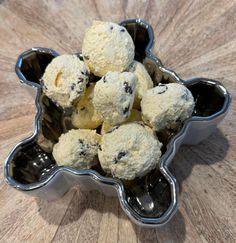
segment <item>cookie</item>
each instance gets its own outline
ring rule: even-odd
[[[129,118],[131,109],[132,109],[134,98],[136,83],[136,77],[133,73],[129,72],[125,72],[121,73],[117,72],[108,72],[102,79],[97,82],[94,89],[93,104],[97,112],[102,116],[103,120],[112,125],[120,124]]]
[[[97,76],[101,77],[105,75],[109,71],[116,71],[121,72],[127,69],[129,65],[130,65],[134,58],[134,45],[133,41],[131,37],[125,28],[115,23],[98,21],[93,21],[92,25],[86,31],[82,46],[82,50],[83,58],[92,73]]]
[[[137,61],[133,61],[130,66],[129,68],[129,72],[133,72],[135,74],[137,78],[137,82],[135,91],[134,106],[136,108],[140,108],[140,102],[142,98],[144,93],[149,89],[153,88],[153,82],[146,69],[143,64]]]
[[[88,80],[88,71],[83,61],[82,61],[75,55],[60,55],[62,56],[55,57],[48,65],[42,78],[43,83],[44,87],[44,93],[55,102],[63,108],[72,106],[74,102],[78,100],[82,96],[85,91]]]
[[[158,163],[161,156],[161,148],[162,144],[158,140],[153,134],[150,128],[148,129],[144,126],[137,123],[128,123],[116,127],[108,133],[104,134],[101,141],[101,148],[98,153],[99,159],[102,167],[105,172],[109,173],[118,178],[127,180],[131,180],[137,177],[142,177],[144,176],[153,169],[156,168]]]
[[[153,88],[148,90],[143,96],[141,103],[142,116],[143,120],[146,124],[150,126],[156,131],[160,131],[164,129],[175,129],[182,123],[191,116],[194,108],[194,99],[191,93],[184,85],[176,83],[170,83],[168,84],[160,84]]]
[[[101,117],[95,110],[92,102],[94,89],[95,84],[91,84],[86,90],[85,94],[80,99],[75,106],[75,110],[72,115],[72,123],[76,128],[87,129],[94,129],[98,127],[98,126],[102,124],[102,119]]]
[[[132,108],[131,113],[129,117],[125,123],[131,122],[140,121],[142,120],[141,116],[141,112],[136,109],[133,109]],[[112,126],[108,123],[107,122],[103,122],[102,125],[101,131],[101,135],[103,135],[108,132],[114,127]]]
[[[89,169],[94,165],[98,163],[97,156],[100,140],[101,136],[97,134],[95,130],[83,129],[72,129],[66,133],[61,135],[58,143],[54,145],[52,154],[54,158],[58,165],[71,166],[80,169]]]

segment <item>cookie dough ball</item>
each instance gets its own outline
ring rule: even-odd
[[[71,166],[80,169],[90,169],[93,165],[97,164],[97,155],[101,136],[97,134],[95,130],[81,129],[76,130],[72,129],[66,133],[61,135],[58,143],[54,145],[53,150],[53,156],[56,161],[58,165]]]
[[[129,71],[134,73],[135,74],[137,78],[137,82],[136,86],[134,103],[134,107],[139,108],[140,106],[140,102],[143,96],[143,95],[147,90],[152,88],[153,86],[153,82],[146,69],[143,64],[137,61],[133,61],[133,63],[131,63]]]
[[[88,66],[91,72],[97,76],[101,77],[105,75],[108,71],[116,71],[121,72],[127,69],[129,65],[130,65],[134,58],[134,45],[133,41],[131,37],[125,28],[115,23],[98,21],[94,21],[91,27],[88,28],[85,35],[82,47],[82,52],[84,60]]]
[[[137,177],[141,177],[145,175],[150,171],[156,167],[158,163],[161,156],[161,144],[155,136],[150,131],[140,124],[136,123],[129,123],[116,127],[110,132],[102,136],[101,146],[101,150],[99,150],[98,154],[101,165],[104,171],[111,174],[116,177],[127,180],[131,180]]]
[[[91,84],[86,90],[85,94],[84,94],[76,105],[76,108],[72,115],[72,125],[78,128],[89,129],[94,129],[98,127],[98,126],[102,124],[102,119],[100,115],[95,111],[92,101],[93,97],[94,89],[95,84]]]
[[[88,83],[88,71],[83,61],[82,61],[75,55],[62,55],[54,58],[48,65],[42,78],[44,85],[44,91],[46,95],[61,106],[64,107],[68,107],[70,106],[83,95],[86,88],[86,84]]]
[[[138,121],[142,121],[141,112],[136,109],[132,109],[131,112],[130,116],[129,117],[125,123]],[[108,123],[107,122],[103,122],[102,125],[101,131],[101,135],[103,135],[111,130],[113,126],[112,126]]]
[[[111,125],[119,124],[127,120],[130,115],[131,110],[133,105],[135,89],[136,85],[136,77],[133,73],[127,72],[120,73],[118,72],[108,72],[103,78],[96,83],[94,90],[93,104],[97,112],[102,116],[103,120],[107,122]]]
[[[142,116],[143,120],[146,124],[150,126],[156,131],[160,131],[164,129],[175,129],[183,122],[188,118],[191,117],[194,107],[194,99],[191,93],[184,85],[176,83],[170,83],[168,84],[161,84],[147,91],[144,95],[141,102]]]

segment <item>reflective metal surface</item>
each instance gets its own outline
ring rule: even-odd
[[[15,188],[31,195],[51,200],[60,197],[74,185],[79,184],[81,189],[88,190],[99,189],[107,195],[118,195],[121,206],[129,217],[136,223],[143,226],[155,227],[165,224],[174,214],[178,207],[178,188],[176,180],[167,168],[181,144],[195,144],[208,137],[213,130],[226,114],[229,108],[231,97],[227,90],[218,81],[202,78],[196,78],[185,81],[180,79],[176,73],[164,67],[159,59],[151,52],[154,42],[154,34],[151,26],[141,19],[132,19],[119,23],[127,28],[135,43],[135,59],[143,63],[146,67],[155,84],[162,83],[177,82],[182,83],[190,89],[195,99],[196,104],[193,116],[180,126],[178,130],[163,131],[157,135],[164,145],[162,149],[163,154],[157,169],[151,172],[147,176],[131,181],[122,181],[105,174],[99,165],[89,170],[78,170],[68,167],[57,166],[50,152],[39,146],[38,139],[41,135],[52,144],[56,143],[60,135],[72,127],[69,116],[70,111],[66,111],[55,104],[43,94],[40,79],[47,65],[58,53],[50,49],[44,48],[33,48],[21,54],[16,64],[16,72],[23,83],[32,90],[36,90],[36,96],[35,101],[37,109],[34,132],[32,136],[22,141],[14,147],[5,163],[5,177],[8,184]],[[96,82],[97,77],[91,75],[90,82]]]

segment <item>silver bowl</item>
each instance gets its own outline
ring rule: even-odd
[[[124,26],[133,38],[135,45],[135,59],[143,63],[146,67],[155,84],[160,83],[178,82],[186,85],[191,91],[195,99],[196,105],[193,116],[184,123],[177,131],[166,134],[159,134],[164,145],[163,154],[157,168],[146,176],[129,182],[110,177],[103,172],[99,166],[86,170],[79,170],[65,166],[57,166],[51,154],[40,148],[37,143],[39,134],[43,134],[48,139],[56,143],[59,135],[69,129],[66,123],[69,115],[43,94],[40,79],[47,65],[58,53],[51,49],[43,48],[33,48],[21,54],[16,62],[16,72],[21,81],[34,97],[37,110],[33,135],[20,142],[13,148],[5,162],[5,180],[11,186],[30,195],[50,200],[58,198],[65,194],[73,186],[78,184],[82,190],[100,190],[110,196],[117,195],[124,211],[137,225],[155,227],[165,224],[174,214],[178,208],[178,186],[176,180],[167,168],[181,144],[196,144],[208,137],[218,124],[225,116],[230,106],[231,96],[221,83],[217,81],[199,77],[188,80],[183,80],[174,72],[164,67],[161,62],[152,52],[154,41],[154,36],[152,27],[144,21],[139,19],[124,20],[120,25]],[[95,81],[97,77],[91,77],[91,81]]]

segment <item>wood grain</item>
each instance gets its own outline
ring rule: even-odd
[[[0,224],[0,242],[97,242],[101,243],[110,242],[230,242],[236,242],[236,164],[236,132],[235,128],[236,110],[236,104],[234,100],[236,93],[236,0],[203,0],[199,1],[175,0],[164,0],[116,1],[90,0],[86,1],[78,0],[67,1],[63,0],[42,1],[32,0],[28,1],[10,0],[0,0],[0,7],[0,158],[2,162],[0,166]],[[187,79],[193,76],[202,76],[214,78],[222,82],[231,92],[233,100],[230,112],[224,121],[214,133],[208,139],[196,146],[187,146],[181,147],[173,162],[171,169],[180,184],[180,207],[178,212],[168,224],[161,228],[155,229],[149,229],[141,228],[131,223],[120,207],[117,198],[108,198],[98,192],[81,192],[78,187],[73,189],[57,202],[50,203],[37,199],[29,197],[9,187],[3,180],[3,162],[13,146],[21,139],[29,135],[32,130],[35,112],[34,101],[20,84],[14,72],[14,67],[17,56],[25,50],[34,46],[51,47],[61,53],[73,53],[80,50],[85,29],[96,19],[118,22],[124,19],[135,17],[143,18],[153,26],[156,38],[154,51],[162,60],[164,64],[177,72],[182,78]]]

